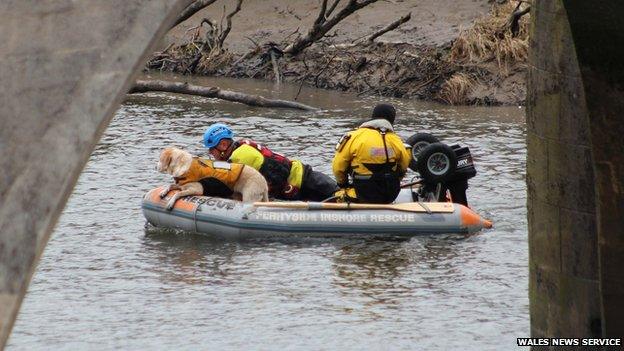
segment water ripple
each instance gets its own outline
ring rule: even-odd
[[[525,176],[526,145],[523,111],[516,108],[458,108],[408,101],[394,101],[398,108],[397,130],[404,138],[417,131],[430,131],[449,143],[459,142],[471,148],[479,173],[470,183],[468,197],[473,207],[496,223],[494,229],[472,236],[435,236],[396,240],[316,239],[228,242],[172,231],[145,232],[139,204],[145,191],[170,179],[154,171],[159,150],[173,144],[199,154],[203,152],[200,140],[203,129],[214,121],[230,123],[238,135],[269,144],[274,150],[299,159],[328,174],[334,145],[344,132],[366,119],[376,100],[303,89],[301,96],[316,100],[304,101],[325,108],[320,114],[302,114],[296,111],[251,108],[223,102],[159,94],[130,98],[119,111],[94,151],[72,195],[39,266],[13,332],[8,350],[140,349],[299,350],[337,349],[360,350],[466,349],[470,350],[507,349],[515,347],[515,337],[529,335],[527,285],[527,240]],[[250,91],[266,91],[267,87],[248,82]]]

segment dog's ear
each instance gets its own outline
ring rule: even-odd
[[[173,149],[169,147],[167,147],[161,152],[158,163],[157,170],[162,173],[167,173],[167,171],[171,162],[172,158]]]

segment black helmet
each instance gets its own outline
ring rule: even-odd
[[[381,118],[385,119],[391,123],[392,124],[393,124],[396,116],[396,111],[394,107],[390,104],[388,104],[383,103],[375,106],[372,113],[372,119],[376,119]]]

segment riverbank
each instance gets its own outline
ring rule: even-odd
[[[225,16],[232,11],[233,3],[222,9],[215,5],[211,5],[171,31],[162,50],[154,54],[147,66],[150,70],[167,71],[186,74],[262,79],[291,82],[321,88],[355,92],[360,94],[422,99],[454,104],[503,105],[523,105],[526,96],[525,77],[528,44],[528,16],[521,17],[518,35],[514,37],[509,29],[508,21],[516,3],[492,4],[488,1],[462,2],[461,6],[455,1],[423,1],[416,5],[398,1],[389,4],[378,2],[361,9],[342,21],[323,38],[296,55],[283,54],[283,50],[299,36],[305,35],[319,13],[318,4],[273,0],[260,3],[255,2],[243,3],[241,10],[232,17],[232,29],[222,48],[215,49],[215,39],[222,31]],[[412,18],[400,27],[383,35],[373,42],[366,41],[368,36],[410,12]],[[219,25],[194,27],[204,19],[222,18]]]

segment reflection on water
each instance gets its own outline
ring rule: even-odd
[[[89,349],[263,349],[413,350],[418,349],[511,349],[516,337],[528,335],[527,252],[524,173],[526,152],[523,110],[516,108],[451,107],[411,101],[395,100],[399,114],[396,129],[404,138],[418,131],[430,131],[449,143],[459,142],[470,147],[480,174],[470,182],[469,201],[478,212],[494,220],[495,228],[472,236],[428,236],[404,239],[313,238],[229,241],[164,230],[146,230],[139,206],[143,193],[169,179],[153,170],[160,149],[173,144],[202,154],[200,139],[205,126],[218,121],[231,124],[239,136],[256,139],[289,156],[297,157],[328,174],[334,146],[341,135],[368,117],[376,99],[303,88],[299,101],[324,108],[318,113],[252,108],[225,102],[161,94],[133,96],[125,102],[95,150],[76,187],[41,261],[9,343],[8,350]],[[277,89],[263,82],[217,79],[200,83],[279,98],[292,98],[298,87],[283,85]]]

